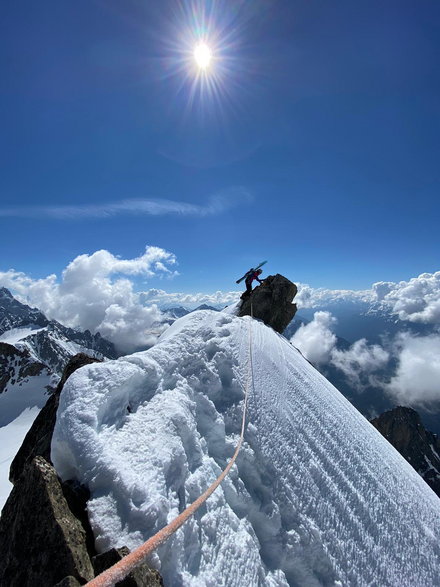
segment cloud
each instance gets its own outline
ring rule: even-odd
[[[233,291],[229,292],[219,291],[210,294],[204,293],[186,293],[172,292],[170,293],[160,289],[150,289],[139,294],[143,304],[154,303],[163,308],[175,306],[183,306],[188,309],[193,309],[201,304],[205,304],[216,307],[222,307],[238,302],[242,291]]]
[[[313,320],[307,324],[301,325],[291,339],[292,344],[300,350],[305,357],[315,365],[320,365],[328,362],[332,351],[337,341],[335,334],[331,331],[331,327],[336,323],[336,319],[332,316],[330,312],[319,311],[315,312]]]
[[[408,332],[400,332],[392,339],[382,345],[368,343],[365,338],[359,339],[346,350],[337,348],[337,339],[332,330],[337,322],[330,312],[315,312],[313,320],[309,323],[300,327],[291,339],[292,343],[315,365],[322,369],[325,375],[327,366],[332,366],[344,374],[354,391],[363,392],[368,387],[380,388],[399,404],[436,410],[440,408],[440,335],[416,336]]]
[[[44,217],[60,220],[81,220],[89,218],[103,219],[123,215],[148,215],[157,216],[164,215],[199,216],[203,217],[217,215],[236,207],[252,201],[252,195],[243,187],[237,186],[222,191],[210,197],[205,205],[198,205],[185,202],[162,199],[129,199],[116,202],[96,205],[60,206],[41,206],[6,208],[0,209],[0,216],[5,217],[36,218]]]
[[[300,308],[317,308],[325,306],[329,306],[343,302],[356,302],[371,303],[375,300],[372,290],[333,290],[322,288],[313,288],[307,284],[298,283],[298,292],[295,301]]]
[[[357,341],[347,350],[339,350],[335,348],[332,350],[330,359],[332,364],[344,373],[350,382],[358,391],[363,389],[367,385],[377,385],[377,379],[372,375],[387,366],[390,359],[390,353],[379,345],[369,345],[364,338]]]
[[[396,339],[395,343],[398,359],[397,369],[386,389],[391,396],[400,404],[416,406],[421,406],[425,408],[438,408],[440,403],[440,336],[434,335],[419,337],[415,337],[407,333],[401,333]]]
[[[14,271],[0,272],[0,285],[7,287],[22,301],[38,308],[49,318],[57,320],[67,326],[100,333],[114,343],[121,352],[128,352],[154,343],[155,338],[151,331],[157,321],[161,320],[162,314],[155,304],[145,307],[139,294],[134,291],[132,281],[125,276],[173,275],[176,262],[175,255],[157,247],[147,247],[142,255],[133,259],[120,259],[104,249],[90,255],[86,254],[77,257],[65,268],[59,281],[56,275],[51,275],[43,279],[35,280],[22,273]]]
[[[398,283],[390,282],[380,282],[373,284],[373,290],[376,300],[385,306],[390,307],[391,311],[398,316],[400,320],[414,322],[419,322],[429,324],[440,324],[440,272],[433,273],[424,273],[407,281],[402,281]]]
[[[337,321],[329,311],[319,311],[314,313],[313,321],[301,326],[296,332],[291,339],[292,344],[301,350],[305,357],[314,364],[321,366],[330,364],[342,371],[353,384],[360,388],[364,386],[361,375],[368,375],[385,366],[390,357],[389,353],[379,345],[369,345],[366,339],[357,340],[348,350],[338,350],[337,345],[337,338],[333,331]]]

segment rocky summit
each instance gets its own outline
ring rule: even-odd
[[[281,334],[293,318],[297,310],[297,306],[291,302],[297,293],[297,286],[285,277],[277,273],[276,275],[267,277],[262,284],[255,288],[250,296],[244,298],[238,316],[253,315],[254,318],[262,320],[266,324]]]
[[[0,334],[1,334],[13,328],[18,328],[24,326],[32,325],[36,327],[44,327],[49,324],[49,320],[37,309],[31,308],[15,299],[7,288],[1,286],[0,291]]]
[[[437,435],[425,429],[418,413],[411,408],[399,406],[370,421],[379,431],[414,468],[440,498],[440,441]]]

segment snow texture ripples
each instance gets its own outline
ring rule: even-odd
[[[99,551],[126,544],[131,550],[149,538],[197,498],[212,483],[226,465],[239,438],[245,383],[249,368],[248,330],[252,321],[254,384],[251,393],[245,443],[229,476],[202,507],[150,560],[169,586],[249,586],[394,585],[440,585],[440,501],[415,471],[326,379],[316,371],[286,339],[258,321],[210,311],[198,311],[176,321],[153,348],[114,361],[86,366],[70,376],[62,393],[52,447],[52,459],[62,479],[76,479],[90,488],[89,515]]]

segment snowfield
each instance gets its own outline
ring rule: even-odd
[[[0,342],[4,342],[13,345],[20,342],[28,336],[46,330],[46,328],[38,328],[34,326],[29,326],[27,327],[14,328],[4,332],[0,337]]]
[[[13,487],[12,483],[9,482],[9,472],[10,466],[16,454],[20,448],[27,433],[34,421],[40,410],[35,406],[31,408],[27,408],[14,420],[6,426],[0,427],[0,511],[1,511]]]
[[[167,586],[223,586],[227,587],[348,585],[421,586],[440,585],[440,501],[412,468],[321,374],[320,375],[287,340],[259,321],[211,311],[197,311],[176,321],[162,336],[158,344],[147,351],[79,369],[68,380],[63,390],[52,446],[52,459],[62,479],[76,479],[90,487],[89,514],[99,551],[126,544],[132,550],[174,518],[188,504],[194,501],[220,473],[233,453],[240,430],[245,382],[249,372],[249,331],[252,327],[254,384],[250,395],[249,417],[244,446],[229,477],[201,509],[150,561],[161,573]]]

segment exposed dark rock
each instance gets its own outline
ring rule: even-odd
[[[51,586],[70,575],[82,583],[90,580],[95,576],[87,550],[85,530],[72,513],[69,508],[54,468],[42,456],[37,456],[25,469],[13,489],[3,509],[0,521],[0,585],[11,587],[33,587],[37,585]]]
[[[379,431],[414,468],[440,498],[440,441],[437,435],[425,429],[418,413],[411,408],[399,406],[370,421]]]
[[[84,349],[90,350],[90,354],[99,358],[114,358],[118,356],[113,343],[101,337],[100,333],[93,334],[88,330],[82,332],[67,327],[54,320],[49,320],[38,309],[32,308],[16,300],[6,288],[0,288],[0,335],[9,330],[19,328],[30,327],[30,333],[20,340],[20,347],[26,346],[39,361],[60,375],[72,353],[64,342],[75,343]]]
[[[46,367],[46,365],[35,360],[26,349],[18,349],[14,346],[0,341],[0,393],[6,390],[9,382],[18,383],[26,378],[39,375]]]
[[[160,574],[156,571],[149,568],[147,564],[144,563],[135,568],[124,580],[117,583],[117,587],[163,587],[163,582]],[[93,564],[96,575],[100,574],[118,562],[131,551],[126,547],[122,547],[117,549],[112,549],[102,554],[98,555],[92,559]]]
[[[13,328],[17,328],[32,325],[36,327],[45,327],[50,321],[37,309],[33,308],[21,303],[13,297],[9,290],[3,287],[0,290],[0,334]]]
[[[81,585],[76,578],[72,577],[73,576],[68,576],[54,586],[55,587],[77,587]]]
[[[179,307],[173,307],[162,310],[164,314],[175,320],[184,316],[191,312],[187,309],[181,306],[177,306]]]
[[[251,315],[251,304],[252,308],[253,317],[261,320],[278,332],[282,333],[292,319],[296,312],[297,308],[296,304],[291,303],[297,292],[297,286],[292,282],[280,274],[273,276],[269,276],[264,280],[263,284],[255,288],[250,296],[244,298],[239,312],[239,316]]]
[[[26,464],[33,460],[35,456],[40,455],[51,464],[50,455],[50,449],[53,432],[55,425],[60,393],[68,377],[79,368],[90,363],[99,362],[98,360],[81,353],[80,353],[71,358],[64,370],[62,377],[55,391],[51,396],[42,410],[41,410],[27,434],[17,454],[11,464],[9,476],[11,483],[15,484],[22,472]]]
[[[63,494],[71,512],[81,524],[85,531],[85,539],[86,547],[90,557],[93,557],[96,553],[94,542],[94,537],[87,513],[87,503],[90,498],[90,492],[88,488],[73,480],[69,480],[64,482],[60,481]]]
[[[16,344],[21,347],[25,346],[36,356],[55,373],[61,375],[65,367],[72,356],[72,347],[75,348],[72,342],[83,350],[81,351],[91,356],[99,359],[108,358],[116,358],[116,353],[113,344],[102,338],[99,334],[93,335],[87,330],[84,332],[78,332],[62,325],[55,321],[51,321],[46,328],[32,332],[22,339]]]

